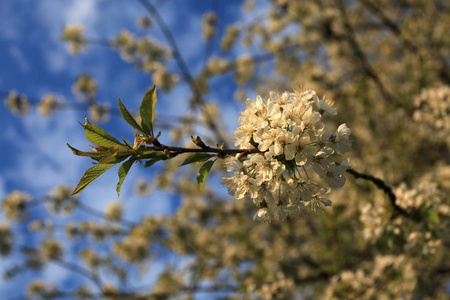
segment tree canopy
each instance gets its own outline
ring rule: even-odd
[[[138,102],[114,86],[102,87],[120,96],[102,103],[100,86],[90,73],[82,73],[74,79],[73,94],[78,100],[63,101],[59,94],[24,95],[19,91],[10,91],[4,101],[10,111],[25,120],[33,105],[44,118],[72,109],[87,114],[75,136],[84,134],[92,149],[86,151],[66,139],[74,155],[90,157],[95,164],[77,176],[82,180],[57,186],[43,198],[23,190],[11,190],[2,201],[2,220],[0,224],[0,252],[3,260],[11,262],[5,270],[5,280],[17,283],[26,271],[36,277],[22,286],[22,299],[399,299],[448,299],[450,280],[450,154],[450,34],[450,4],[444,1],[412,0],[389,1],[385,0],[303,0],[244,1],[238,4],[241,18],[236,22],[227,15],[238,5],[216,0],[204,1],[195,9],[203,15],[195,20],[203,30],[183,37],[183,30],[171,28],[170,23],[185,26],[182,19],[168,23],[163,1],[137,0],[126,5],[141,5],[143,15],[136,18],[138,28],[124,28],[113,36],[93,36],[80,24],[67,24],[60,36],[73,56],[98,56],[97,48],[112,50],[119,59],[135,66],[136,76],[148,75],[148,83]],[[101,190],[116,190],[119,198],[102,210],[94,208],[95,201],[81,191],[117,163],[118,182],[101,183]],[[127,213],[127,199],[139,195],[141,202],[159,202],[162,194],[179,200],[172,215],[158,215],[143,210],[138,217]],[[72,285],[55,278],[47,283],[39,274],[54,264],[73,273]],[[186,60],[187,47],[201,35],[203,53],[195,59]],[[148,175],[135,182],[125,180],[132,166]],[[239,124],[227,118],[231,107],[240,106]],[[120,191],[126,186],[133,186],[132,195]],[[183,115],[174,115],[178,107],[184,107]],[[113,0],[102,5],[119,5]],[[78,162],[86,158],[72,156]],[[182,5],[196,6],[188,1]]]

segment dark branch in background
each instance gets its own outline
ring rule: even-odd
[[[77,102],[73,101],[69,102],[64,102],[60,101],[56,102],[55,111],[71,110],[85,112],[88,110],[91,105],[105,105],[92,98],[91,100],[87,101],[83,101]],[[155,121],[159,129],[170,129],[174,126],[169,123],[172,122],[178,124],[179,121],[186,118],[177,116],[158,113],[157,119]],[[108,113],[115,117],[121,117],[120,110],[116,107],[108,107]],[[38,98],[33,97],[29,97],[26,95],[29,105],[34,106],[39,105],[40,101]],[[8,96],[10,92],[0,90],[0,98],[4,98]],[[191,123],[198,123],[201,121],[192,119],[194,120],[190,120]]]
[[[118,223],[124,226],[131,227],[137,226],[139,224],[122,218],[119,220],[112,220],[107,218],[103,212],[98,210],[79,201],[75,207],[82,211],[93,216],[100,218],[113,223]]]
[[[378,17],[386,27],[390,29],[394,35],[398,37],[405,47],[406,48],[414,53],[418,52],[418,47],[408,40],[402,35],[400,30],[397,25],[384,14],[382,10],[375,5],[369,1],[367,0],[361,0],[362,4],[373,14],[377,15]]]
[[[86,204],[85,204],[78,200],[73,200],[77,202],[73,207],[77,209],[92,216],[97,217],[112,223],[117,223],[122,225],[126,227],[133,227],[139,224],[122,218],[120,220],[116,220],[108,219],[103,212]],[[26,204],[26,208],[30,209],[46,203],[52,204],[52,197],[44,196],[46,197],[38,198],[34,199]]]
[[[413,53],[417,54],[419,47],[414,44],[403,36],[397,24],[387,17],[380,8],[368,0],[361,0],[364,6],[370,11],[374,14],[377,15],[382,22],[394,35],[398,37],[405,47],[407,49]],[[441,60],[442,68],[440,74],[441,79],[446,83],[450,85],[450,67],[444,57],[440,55],[438,51],[437,52],[431,40],[431,45],[429,45],[429,49],[433,50],[436,52],[433,54]]]
[[[90,280],[101,290],[102,290],[102,285],[99,277],[88,270],[81,267],[73,263],[59,259],[57,260],[49,260],[49,262],[51,262],[67,270],[72,271]],[[16,245],[18,250],[26,255],[28,253],[35,253],[39,254],[39,250],[28,246],[22,245]]]
[[[110,47],[113,46],[113,42],[107,39],[101,38],[90,37],[86,37],[84,40],[86,43],[101,46],[106,46]]]
[[[179,49],[176,41],[171,31],[161,16],[156,8],[153,4],[146,0],[137,0],[150,14],[155,20],[162,32],[170,46],[175,60],[181,71],[182,76],[184,77],[194,95],[196,103],[198,103],[201,107],[205,108],[206,102],[201,92],[199,91],[187,65],[183,58]],[[216,136],[219,144],[225,143],[225,139],[222,135],[213,118],[208,112],[208,111],[204,109],[204,113],[206,118],[207,125],[209,126]]]
[[[383,84],[381,80],[369,62],[368,58],[367,58],[356,39],[356,36],[353,27],[350,25],[343,0],[336,0],[340,12],[342,21],[346,31],[345,37],[348,42],[353,50],[356,58],[360,61],[361,66],[363,70],[369,78],[371,78],[377,87],[384,99],[392,105],[396,100],[387,90]]]
[[[136,289],[125,290],[113,292],[107,292],[89,293],[87,297],[79,298],[75,291],[64,291],[55,289],[55,291],[43,292],[42,298],[38,298],[27,296],[22,296],[6,298],[8,300],[20,300],[43,299],[123,299],[132,300],[155,299],[167,299],[171,297],[170,292],[166,294],[162,293],[152,293],[150,292],[144,293],[140,290]],[[243,291],[238,288],[240,287],[233,285],[229,285],[218,283],[217,284],[205,287],[183,287],[179,288],[180,294],[205,293],[203,294],[233,294],[231,293],[243,294]],[[224,299],[227,298],[219,298],[211,296],[215,299]]]
[[[371,175],[359,173],[353,169],[349,168],[346,172],[352,175],[356,178],[358,178],[370,181],[373,183],[386,194],[387,194],[390,200],[391,204],[394,209],[395,214],[400,215],[407,217],[409,217],[409,215],[406,211],[396,204],[396,197],[392,190],[393,189],[389,186],[382,180],[378,178]]]

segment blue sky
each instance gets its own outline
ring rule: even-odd
[[[68,55],[66,45],[59,40],[63,26],[69,24],[83,24],[89,37],[112,38],[125,28],[140,36],[145,32],[136,25],[137,18],[147,14],[138,1],[50,0],[1,0],[0,5],[0,93],[4,99],[7,92],[13,89],[31,99],[38,99],[50,91],[62,96],[69,102],[76,100],[71,91],[72,86],[78,75],[88,71],[99,85],[98,101],[102,103],[108,102],[116,108],[118,94],[130,109],[137,109],[143,94],[152,84],[150,76],[136,71],[133,65],[122,61],[117,51],[101,46],[88,47],[88,52],[77,56]],[[34,107],[26,117],[16,117],[3,106],[0,110],[1,129],[0,134],[1,151],[0,198],[4,197],[14,190],[23,190],[35,197],[46,195],[55,186],[61,184],[76,184],[90,164],[89,160],[74,156],[66,146],[67,142],[80,149],[86,149],[87,142],[78,121],[83,121],[83,111],[61,111],[48,118],[39,115]],[[183,56],[194,74],[199,70],[204,59],[205,45],[201,35],[201,14],[211,10],[211,0],[170,0],[157,1],[161,14],[175,35]],[[148,214],[172,214],[179,202],[175,196],[156,193],[152,196],[159,201],[132,199],[127,202],[126,219],[136,219],[144,212]],[[81,200],[91,199],[88,204],[101,210],[111,201],[118,200],[114,190],[118,173],[114,170],[105,174],[82,193]],[[220,101],[222,111],[229,122],[226,129],[231,132],[241,106],[232,100],[235,86],[225,82],[216,83],[222,87],[207,97]],[[186,97],[189,93],[189,88],[184,84],[169,94],[159,94],[157,110],[168,112],[172,115],[182,115],[186,108]],[[248,18],[243,16],[241,8],[242,1],[219,1],[220,32],[224,30],[224,25]],[[132,140],[134,131],[120,118],[112,117],[110,121],[102,126],[114,135]],[[122,195],[130,195],[135,181],[138,177],[151,178],[148,170],[134,166],[122,188]],[[72,277],[63,270],[53,267],[40,274],[28,274],[27,280],[36,276],[46,279]],[[20,296],[22,291],[16,288],[17,281],[0,284],[0,295]],[[150,32],[157,40],[166,41],[155,25]],[[268,1],[259,1],[257,11],[264,10]],[[11,265],[11,261],[0,261],[0,269]],[[218,44],[214,49],[214,54],[218,53]]]
[[[112,38],[125,28],[138,34],[144,31],[136,26],[136,18],[147,14],[137,1],[100,1],[84,0],[62,1],[58,0],[20,1],[7,0],[0,3],[0,60],[1,64],[0,87],[1,95],[13,89],[31,98],[38,99],[50,91],[63,96],[68,101],[77,101],[70,90],[77,76],[88,71],[99,84],[98,100],[102,103],[108,102],[116,108],[118,94],[130,109],[137,108],[144,92],[152,84],[150,76],[136,71],[133,65],[122,61],[116,51],[103,46],[90,46],[87,52],[75,57],[67,53],[65,44],[58,39],[65,24],[83,24],[89,37]],[[2,146],[2,171],[0,179],[0,193],[2,197],[13,189],[26,189],[33,193],[44,194],[56,184],[77,181],[89,162],[73,156],[65,142],[83,148],[87,143],[77,122],[83,120],[83,111],[62,111],[49,118],[42,117],[33,108],[30,114],[20,118],[13,115],[4,107],[0,112],[0,121],[3,129],[0,135]],[[193,71],[198,71],[203,59],[205,46],[201,36],[201,14],[211,8],[211,1],[161,1],[160,10],[166,21],[173,30],[184,57]],[[182,115],[186,107],[184,96],[190,91],[183,83],[179,88],[169,95],[159,94],[157,110],[170,111],[170,115]],[[119,118],[113,117],[109,123],[101,125],[108,130],[132,139],[133,131]],[[238,18],[240,1],[227,1],[226,9],[222,4],[222,15]],[[234,92],[231,87],[209,96],[216,100],[230,99]],[[236,118],[240,106],[228,100],[224,111],[231,114],[232,120]],[[157,39],[165,41],[156,26],[151,32]],[[107,174],[103,182],[109,182]]]

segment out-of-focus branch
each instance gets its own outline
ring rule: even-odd
[[[73,101],[67,102],[59,101],[55,103],[54,111],[66,111],[71,110],[84,112],[88,111],[89,107],[92,105],[101,105],[96,99],[90,99],[92,100],[79,102]],[[184,119],[184,116],[182,117],[160,113],[158,113],[155,122],[158,128],[168,130],[174,127],[171,123],[172,122],[177,125],[180,120]],[[116,107],[108,107],[108,114],[115,117],[120,117],[121,115],[120,110]],[[35,97],[27,97],[28,105],[34,106],[38,106],[41,100]],[[0,90],[0,98],[4,98],[8,96],[10,92]],[[196,119],[191,122],[201,122]]]
[[[396,204],[396,197],[392,190],[393,189],[382,180],[378,178],[371,175],[360,173],[356,171],[353,169],[349,168],[346,172],[352,175],[356,178],[367,180],[373,183],[386,194],[387,194],[390,200],[392,207],[394,208],[395,214],[400,215],[407,217],[410,217],[408,213],[402,208]]]
[[[414,44],[409,40],[402,35],[400,30],[396,23],[394,22],[385,15],[383,11],[369,0],[361,0],[364,6],[375,15],[377,15],[382,22],[394,35],[398,37],[401,42],[405,47],[405,48],[414,53],[418,53],[419,47]],[[441,62],[442,68],[440,74],[441,79],[448,84],[450,84],[450,68],[445,58],[440,55],[436,50],[434,54],[438,57]],[[431,51],[435,50],[435,46],[431,45],[428,47]]]
[[[217,139],[219,143],[225,143],[225,139],[222,135],[214,120],[212,115],[205,109],[206,101],[201,93],[197,87],[194,79],[190,72],[188,67],[182,56],[176,41],[171,31],[159,13],[157,9],[150,1],[144,0],[137,0],[150,14],[154,19],[161,30],[166,39],[170,46],[175,60],[177,64],[181,71],[182,76],[184,77],[194,95],[195,102],[201,106],[204,110],[205,115],[207,124],[215,134]]]
[[[390,94],[385,87],[378,75],[372,67],[369,61],[358,42],[357,43],[355,32],[348,20],[348,16],[346,10],[345,5],[342,0],[335,0],[341,16],[341,20],[346,30],[346,34],[344,36],[350,45],[354,52],[356,58],[360,63],[363,70],[366,75],[373,80],[379,91],[385,100],[391,104],[397,101],[396,100],[393,95]]]
[[[117,223],[118,223],[127,227],[133,227],[138,225],[139,224],[122,218],[119,220],[112,220],[107,218],[103,212],[92,207],[81,202],[77,202],[79,203],[75,207],[88,214],[105,220],[110,222]]]
[[[105,38],[87,37],[86,37],[84,41],[88,44],[111,47],[113,46],[113,41],[109,40]]]
[[[390,29],[393,34],[399,38],[406,48],[414,53],[418,52],[418,47],[408,40],[402,35],[400,30],[398,26],[391,20],[387,17],[381,9],[369,1],[367,0],[361,0],[362,4],[370,11],[375,15],[379,16],[378,17],[387,28]]]
[[[62,260],[63,259],[59,259],[55,260],[51,260],[49,261],[65,269],[76,273],[90,280],[101,290],[102,290],[102,284],[100,279],[98,275],[94,274],[88,270],[83,268],[76,264]],[[16,245],[18,250],[24,254],[29,253],[39,253],[39,251],[35,248],[24,245]]]

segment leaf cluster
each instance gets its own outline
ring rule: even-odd
[[[80,156],[87,156],[96,161],[94,166],[86,170],[72,194],[77,194],[82,191],[97,178],[116,164],[123,162],[118,171],[119,181],[116,186],[117,195],[120,195],[121,187],[130,169],[135,162],[144,158],[149,158],[154,162],[168,157],[160,152],[154,151],[147,153],[139,148],[135,150],[126,139],[123,139],[124,143],[122,143],[99,126],[91,123],[85,117],[85,124],[80,123],[85,131],[86,139],[97,146],[91,147],[94,151],[90,152],[81,151],[67,144],[74,154]],[[141,124],[140,126],[119,98],[119,106],[121,114],[124,120],[134,128],[140,132],[153,137],[154,108],[157,101],[156,90],[156,86],[153,86],[144,96],[140,108]]]
[[[122,143],[98,125],[90,123],[86,116],[84,124],[80,123],[85,132],[86,139],[97,146],[90,146],[94,151],[87,152],[79,150],[67,144],[74,154],[78,156],[86,156],[91,158],[96,161],[94,166],[86,170],[72,194],[78,194],[96,179],[116,164],[123,162],[120,166],[118,170],[119,181],[116,186],[117,195],[120,196],[121,187],[133,164],[137,161],[146,160],[144,167],[147,168],[159,161],[169,159],[177,155],[170,152],[168,148],[164,148],[156,139],[161,135],[154,136],[154,125],[155,105],[157,101],[156,86],[153,86],[143,97],[139,110],[141,120],[140,125],[135,119],[125,106],[120,98],[118,99],[120,112],[124,120],[132,127],[137,130],[135,137],[133,146],[124,138]],[[208,160],[217,154],[199,153],[194,153],[183,162],[181,166],[193,163],[198,163],[205,162],[201,167],[197,176],[197,181],[199,188],[203,187],[205,180],[215,161],[216,160]],[[147,148],[147,142],[154,145]]]

